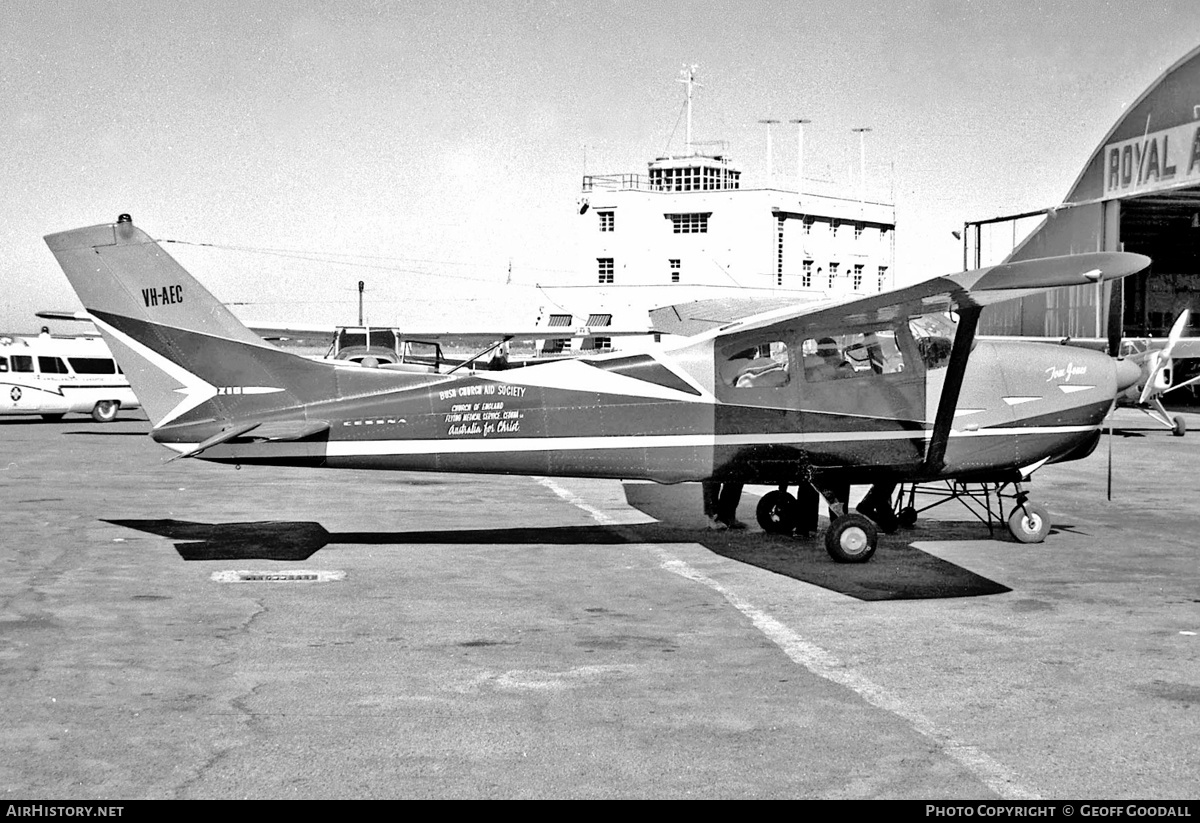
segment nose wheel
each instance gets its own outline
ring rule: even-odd
[[[1045,506],[1024,502],[1013,509],[1008,518],[1007,523],[1009,530],[1018,541],[1025,543],[1042,543],[1050,531],[1051,523],[1049,513]]]

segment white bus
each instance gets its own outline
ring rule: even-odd
[[[39,336],[0,335],[0,415],[39,415],[48,420],[58,420],[68,413],[89,413],[97,422],[111,422],[121,409],[135,409],[140,407],[127,379],[116,364],[104,342],[98,337],[71,337],[53,336],[44,331]]]

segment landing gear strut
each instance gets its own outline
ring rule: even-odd
[[[835,561],[849,563],[867,562],[875,552],[878,538],[878,529],[872,520],[860,513],[847,511],[848,486],[818,487],[811,481],[802,481],[797,488],[795,497],[789,493],[785,484],[761,497],[756,510],[757,521],[764,531],[771,534],[789,535],[815,532],[818,528],[817,515],[820,496],[824,496],[828,504],[831,524],[824,537],[827,551]]]
[[[1003,522],[1016,540],[1026,543],[1040,543],[1046,538],[1052,526],[1049,513],[1044,505],[1029,502],[1029,494],[1016,482],[982,482],[969,484],[959,481],[946,481],[941,485],[934,484],[901,486],[893,506],[898,524],[905,528],[912,528],[921,513],[952,500],[958,501],[993,533],[994,527]],[[935,498],[932,502],[917,508],[917,494]],[[1010,501],[1011,509],[1005,506],[1006,501]]]

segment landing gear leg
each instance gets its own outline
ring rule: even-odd
[[[859,563],[868,561],[874,554],[877,546],[878,532],[873,520],[859,513],[847,511],[848,485],[817,485],[814,480],[813,486],[825,497],[829,507],[831,523],[825,535],[826,550],[835,561],[846,563]]]

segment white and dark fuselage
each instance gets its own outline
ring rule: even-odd
[[[672,482],[723,479],[782,485],[821,475],[838,484],[942,478],[992,478],[1050,461],[1088,452],[1118,389],[1131,384],[1102,353],[1057,346],[973,340],[979,306],[1033,289],[1128,275],[1149,263],[1138,255],[1096,254],[1035,261],[948,276],[868,298],[795,306],[733,323],[647,354],[612,354],[502,371],[438,375],[315,361],[279,350],[253,334],[125,215],[118,222],[49,235],[48,244],[126,373],[154,425],[152,436],[182,456],[233,463],[624,478]],[[830,379],[812,361],[834,337],[848,359],[838,379]],[[955,310],[965,319],[952,338],[926,334],[924,321]]]
[[[1103,355],[1051,346],[979,343],[972,354],[942,466],[925,465],[945,369],[914,370],[828,382],[807,382],[803,374],[793,374],[784,386],[742,387],[724,385],[712,363],[720,357],[709,340],[694,347],[656,355],[613,355],[461,376],[412,376],[366,370],[328,369],[325,375],[309,375],[314,400],[276,405],[288,395],[272,386],[219,386],[211,401],[155,430],[154,439],[183,453],[249,415],[264,422],[291,420],[302,411],[306,423],[321,429],[301,439],[265,439],[261,427],[196,455],[204,459],[241,463],[280,463],[330,467],[602,477],[678,482],[714,477],[769,484],[796,482],[806,470],[838,473],[848,483],[874,482],[886,475],[904,479],[995,474],[1073,452],[1087,453],[1109,408],[1116,385],[1110,360]],[[407,384],[383,390],[377,384],[398,377]],[[337,392],[333,399],[315,399],[323,391]]]

